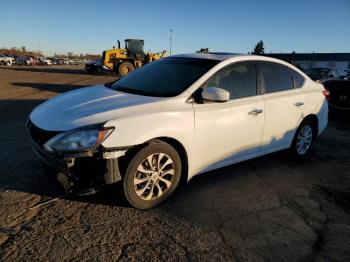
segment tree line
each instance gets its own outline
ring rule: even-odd
[[[9,48],[0,48],[0,53],[1,53],[18,56],[40,57],[44,56],[43,52],[39,51],[33,51],[29,50],[24,46],[20,47],[22,48],[15,47]],[[95,60],[100,58],[100,55],[90,54],[75,54],[72,52],[67,52],[66,54],[62,54],[54,53],[53,57],[69,59],[80,59]]]

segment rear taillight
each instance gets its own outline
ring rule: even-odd
[[[328,101],[330,98],[330,92],[328,90],[324,90],[323,92],[322,90],[323,94]]]

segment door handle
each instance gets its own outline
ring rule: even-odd
[[[304,104],[304,102],[297,102],[293,105],[300,107],[298,106],[303,106]]]
[[[254,109],[254,110],[249,112],[248,115],[254,115],[255,116],[263,112],[263,110],[259,109]]]

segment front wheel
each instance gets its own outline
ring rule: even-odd
[[[129,203],[136,208],[147,209],[156,206],[168,198],[176,189],[179,183],[181,175],[181,160],[176,150],[168,144],[161,141],[155,143],[151,143],[139,151],[132,159],[127,167],[124,179],[124,194]]]
[[[123,62],[119,65],[118,70],[118,71],[121,76],[125,76],[131,72],[135,70],[135,68],[133,64],[127,61]]]
[[[298,156],[299,157],[304,157],[308,155],[313,144],[315,136],[315,128],[314,124],[310,121],[306,121],[302,123],[301,124],[297,130],[292,145],[290,149],[294,155]]]

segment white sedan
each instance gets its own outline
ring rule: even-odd
[[[40,105],[31,112],[27,126],[29,130],[34,151],[46,166],[46,170],[57,170],[56,176],[69,193],[86,194],[95,192],[103,185],[117,182],[122,183],[124,194],[129,203],[138,208],[150,208],[162,202],[172,194],[181,181],[188,181],[195,175],[287,148],[298,157],[305,157],[309,152],[313,143],[326,126],[328,117],[327,92],[322,85],[313,81],[301,71],[286,62],[261,56],[213,54],[193,54],[172,56],[147,65],[111,84],[78,89],[55,97]]]
[[[5,65],[12,66],[10,65],[14,64],[15,60],[13,57],[10,57],[6,55],[0,53],[0,65]]]

